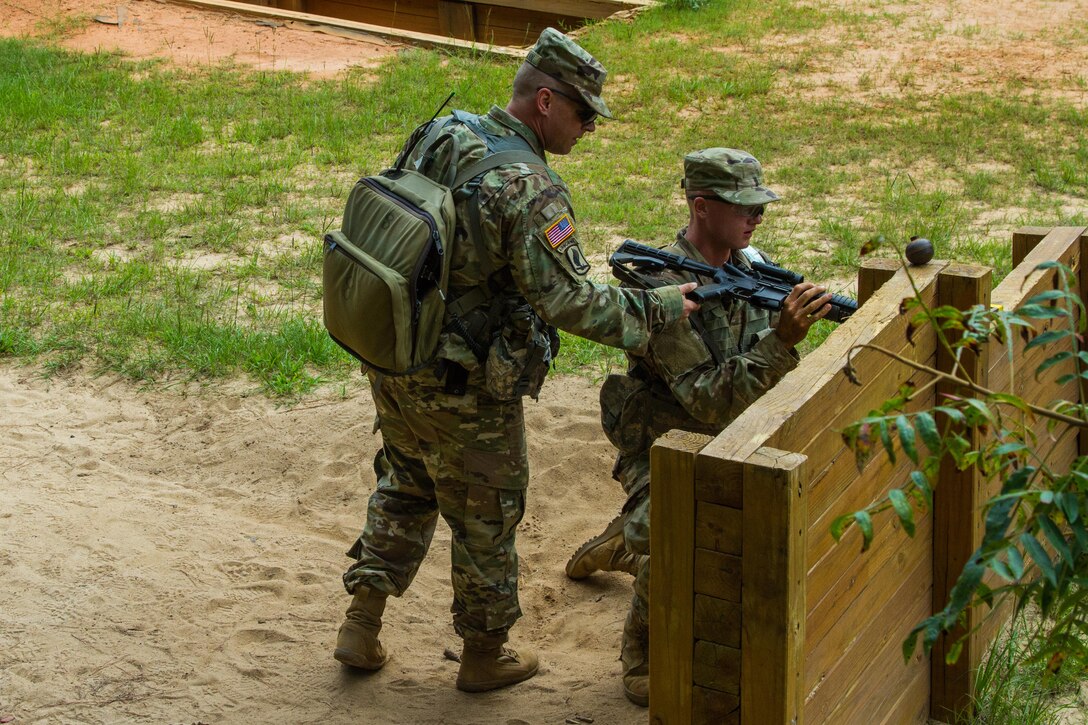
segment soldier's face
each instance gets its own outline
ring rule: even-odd
[[[748,247],[755,229],[763,220],[762,214],[751,215],[752,208],[733,204],[714,197],[702,197],[707,216],[707,225],[721,249],[738,250]]]
[[[549,117],[551,124],[545,147],[548,152],[560,155],[568,154],[584,134],[595,131],[596,113],[578,99],[564,93],[556,93],[552,98]]]

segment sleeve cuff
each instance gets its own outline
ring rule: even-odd
[[[677,285],[655,288],[650,294],[656,296],[660,304],[662,312],[662,325],[668,325],[682,318],[684,307],[684,299]]]
[[[769,328],[764,334],[757,344],[762,355],[769,366],[783,375],[796,367],[799,362],[800,358],[795,348],[787,346],[775,332],[773,328]]]

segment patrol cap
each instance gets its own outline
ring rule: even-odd
[[[571,39],[554,28],[548,27],[541,34],[538,40],[527,55],[526,62],[548,75],[573,87],[585,103],[603,117],[613,118],[601,95],[607,72],[603,65]]]
[[[748,153],[740,150],[725,148],[709,148],[687,154],[684,159],[685,178],[680,185],[686,189],[711,191],[722,200],[739,205],[761,205],[779,200],[780,196],[763,185],[763,175],[760,163]]]

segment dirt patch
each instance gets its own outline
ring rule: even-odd
[[[829,40],[844,47],[844,54],[834,61],[812,63],[803,72],[790,74],[789,82],[806,95],[825,98],[846,91],[857,97],[888,95],[907,89],[939,93],[1000,90],[1066,99],[1081,108],[1088,104],[1088,6],[1087,0],[1042,0],[1035,2],[996,3],[985,0],[956,0],[940,3],[924,2],[889,4],[872,0],[840,0],[834,4],[848,11],[889,17],[892,22],[879,23],[879,31],[859,37],[824,28],[819,31],[823,44]],[[768,38],[767,47],[803,52],[810,42],[804,35],[793,35],[787,38]]]
[[[302,25],[228,12],[215,11],[157,0],[126,0],[120,3],[101,0],[0,0],[0,11],[5,19],[0,28],[0,36],[19,37],[38,37],[60,34],[60,46],[77,51],[119,51],[135,59],[162,58],[178,66],[204,65],[229,61],[265,70],[305,71],[318,76],[332,75],[349,67],[373,67],[402,47],[376,37],[364,39],[347,38],[307,29]]]

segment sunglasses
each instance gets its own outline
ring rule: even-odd
[[[755,218],[764,214],[766,209],[766,205],[740,205],[732,203],[715,196],[707,195],[693,195],[686,197],[690,200],[701,199],[723,203],[730,204],[735,208],[740,216],[750,218]]]
[[[564,97],[574,103],[578,106],[577,114],[579,119],[583,125],[588,125],[596,120],[599,115],[597,111],[590,107],[580,98],[574,97],[558,89],[544,86],[537,88],[538,92],[542,88],[546,88],[552,92]]]

